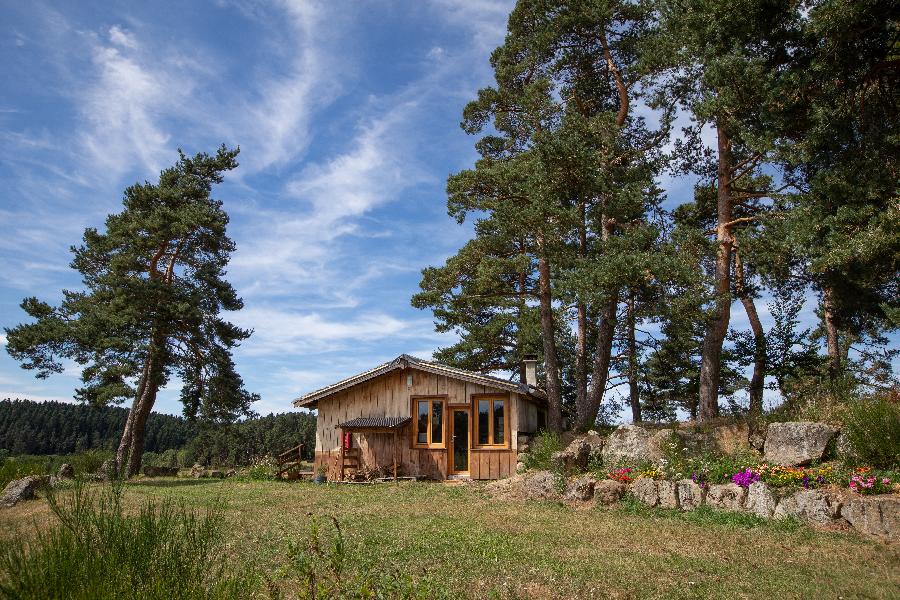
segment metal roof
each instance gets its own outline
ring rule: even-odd
[[[310,407],[314,405],[321,399],[394,370],[400,369],[413,368],[440,375],[444,375],[458,379],[478,384],[485,385],[530,396],[534,398],[545,399],[547,394],[538,388],[492,376],[456,368],[434,362],[423,360],[406,354],[402,354],[395,359],[363,372],[299,397],[292,402],[295,407]]]
[[[342,429],[400,429],[411,422],[411,417],[359,417],[336,425],[335,428]]]

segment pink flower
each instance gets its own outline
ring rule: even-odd
[[[891,482],[890,479],[885,477],[886,478],[882,478],[882,484],[886,485],[890,485]]]

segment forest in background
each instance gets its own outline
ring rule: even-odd
[[[230,424],[207,424],[192,422],[186,418],[152,412],[147,422],[146,443],[149,464],[167,463],[164,466],[188,466],[197,462],[208,465],[246,465],[256,458],[276,454],[304,442],[311,453],[314,443],[315,417],[306,413],[288,413],[256,417]],[[44,402],[5,399],[0,401],[0,453],[11,455],[64,455],[96,450],[113,452],[117,447],[128,412],[125,408],[109,406],[103,407],[54,401]]]

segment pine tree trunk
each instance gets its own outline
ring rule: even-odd
[[[590,428],[595,423],[604,395],[609,376],[612,346],[616,324],[618,301],[618,297],[616,296],[602,308],[598,327],[597,344],[592,370],[591,384],[586,409],[582,414],[577,415],[576,429],[583,430]]]
[[[717,242],[715,280],[715,304],[702,345],[700,379],[700,393],[699,422],[707,422],[719,416],[718,395],[720,383],[722,346],[727,333],[730,318],[731,298],[731,279],[730,275],[732,244],[730,226],[733,210],[730,179],[733,173],[732,162],[731,141],[720,125],[717,129],[718,158],[717,179],[717,217],[716,238]]]
[[[135,415],[129,452],[128,473],[128,477],[132,477],[136,475],[140,472],[146,432],[146,423],[154,405],[159,387],[158,376],[150,378],[142,396],[141,400]]]
[[[558,360],[555,342],[555,331],[552,302],[550,266],[546,257],[542,256],[538,260],[539,282],[538,280],[541,329],[543,341],[544,359],[547,387],[548,409],[548,427],[551,432],[559,433],[563,430],[561,392]]]
[[[165,337],[158,332],[154,332],[148,350],[145,381],[141,395],[137,398],[132,408],[133,418],[130,414],[131,424],[131,437],[128,452],[128,463],[127,476],[132,477],[139,473],[141,465],[146,431],[146,423],[154,405],[158,390],[161,384],[163,369],[162,361],[160,355],[165,344]]]
[[[767,352],[765,334],[753,300],[746,286],[746,277],[741,255],[735,243],[734,248],[735,268],[734,266],[735,288],[736,294],[740,299],[748,318],[754,338],[754,361],[753,372],[749,387],[749,414],[752,423],[762,415],[764,384],[766,373],[766,356]]]
[[[635,301],[635,295],[633,290],[628,295],[627,308],[628,346],[628,366],[629,396],[633,423],[640,423],[642,420],[639,388],[637,378],[637,355],[636,332]]]
[[[580,300],[577,304],[577,328],[575,373],[576,385],[576,415],[582,414],[586,410],[587,404],[587,333],[588,322],[586,305]],[[584,260],[586,256],[587,244],[586,203],[582,201],[580,205],[579,250],[578,254],[580,259]]]
[[[836,309],[834,304],[833,289],[829,284],[823,287],[823,320],[825,325],[829,376],[832,380],[836,378],[841,374],[842,368],[842,357],[840,345],[838,329],[836,323]]]
[[[126,465],[131,444],[134,427],[134,420],[139,408],[140,403],[148,378],[151,365],[151,358],[149,353],[144,362],[144,366],[135,392],[135,396],[128,414],[117,451],[115,461],[115,465],[116,473],[121,475]]]
[[[609,369],[611,361],[611,354],[615,331],[618,305],[618,290],[613,296],[600,310],[600,321],[598,326],[597,339],[591,377],[591,387],[588,393],[588,397],[584,411],[576,413],[576,430],[586,430],[595,423],[604,395],[609,376]],[[615,226],[615,221],[602,214],[601,219],[601,234],[604,241],[608,240]]]

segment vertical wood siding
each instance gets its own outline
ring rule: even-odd
[[[356,417],[411,417],[411,397],[416,396],[446,396],[447,406],[471,406],[472,394],[496,394],[509,397],[510,449],[470,449],[470,476],[474,479],[494,479],[507,477],[515,473],[517,440],[520,423],[526,424],[534,411],[533,404],[517,394],[411,368],[391,372],[330,396],[319,403],[316,434],[315,465],[326,464],[328,479],[339,478],[340,441],[336,425]],[[400,473],[422,478],[445,479],[448,473],[448,449],[425,449],[413,447],[414,421],[398,436]],[[393,460],[394,440],[393,434],[377,433],[354,433],[353,446],[360,448],[362,464],[371,467],[390,466]],[[407,387],[408,374],[414,375],[412,388]],[[447,423],[449,415],[445,414],[444,419]]]

